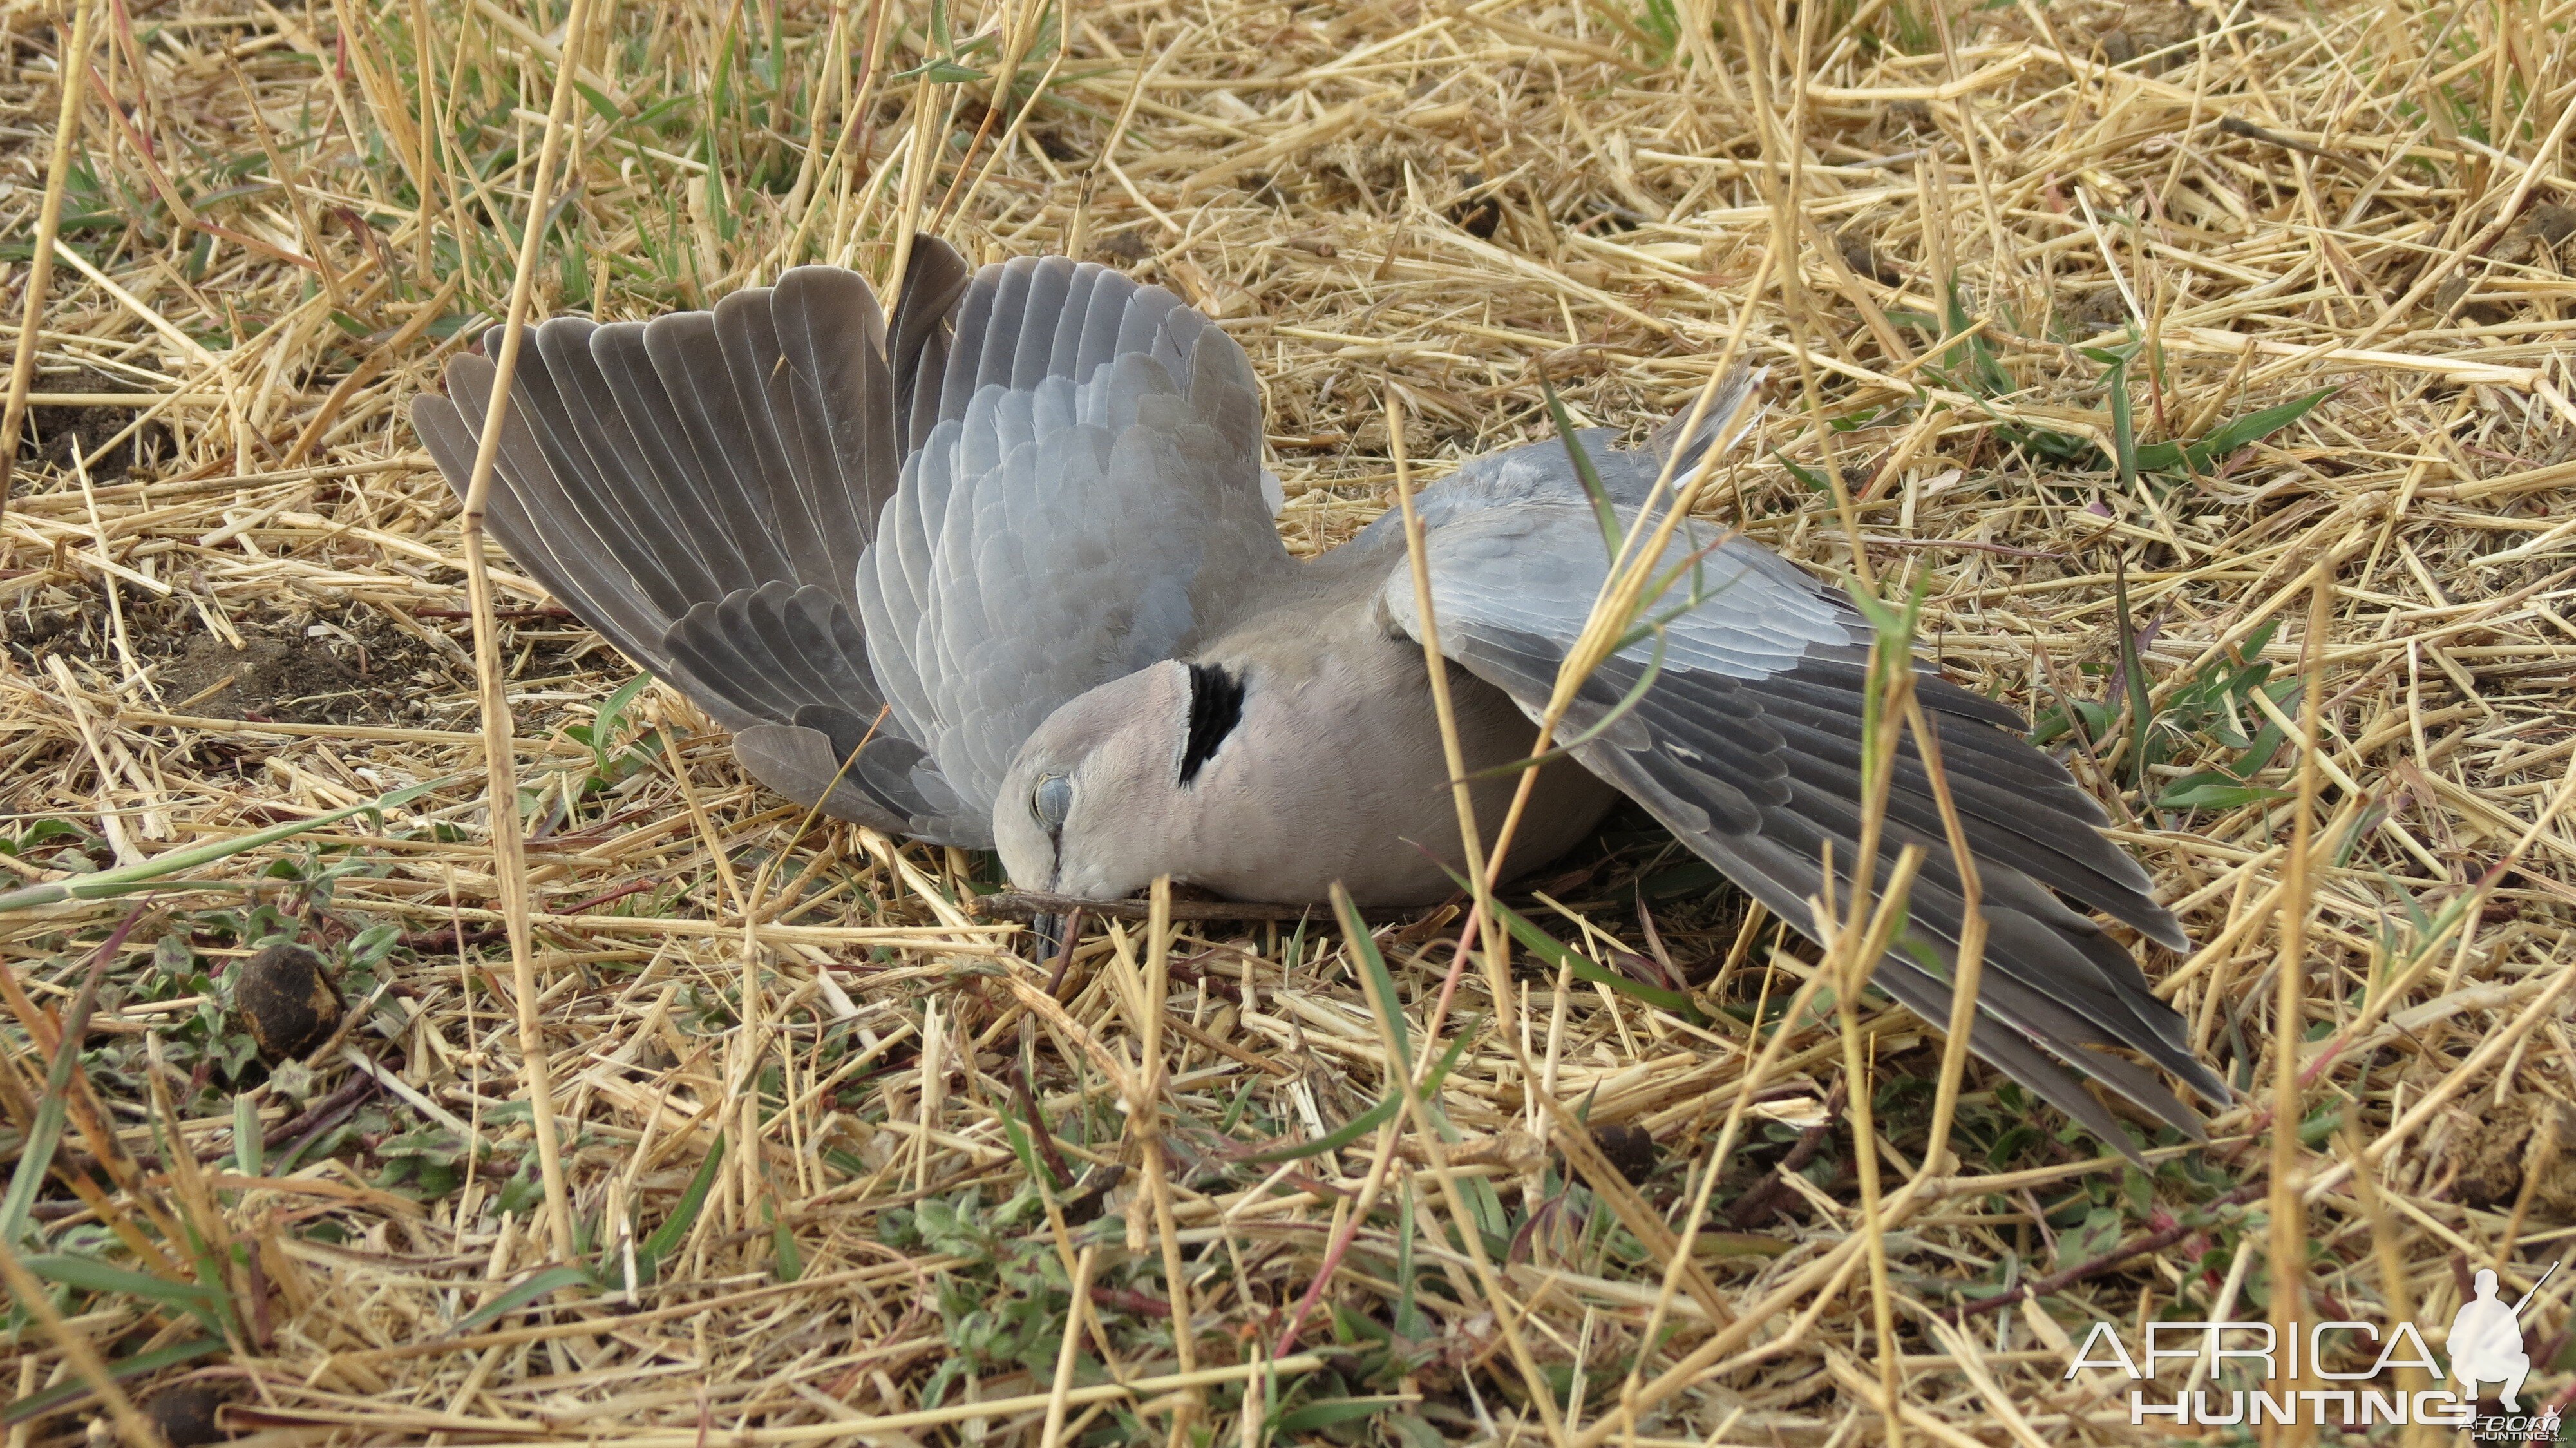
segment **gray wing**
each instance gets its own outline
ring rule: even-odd
[[[1859,841],[1861,724],[1870,632],[1854,608],[1760,546],[1698,524],[1664,556],[1669,568],[1703,550],[1696,592],[1668,594],[1658,614],[1682,610],[1668,622],[1659,671],[1632,708],[1611,718],[1646,676],[1655,646],[1641,642],[1615,656],[1587,681],[1559,729],[1576,760],[1642,804],[1683,841],[1792,926],[1806,930],[1829,844],[1845,891]],[[2134,1049],[2214,1102],[2225,1099],[2225,1084],[2191,1053],[2180,1016],[2156,998],[2131,955],[2067,900],[2102,911],[2177,949],[2187,942],[2136,863],[2098,833],[2105,817],[2054,760],[2024,742],[2014,712],[1923,671],[1916,680],[1981,877],[1989,934],[1973,1048],[2123,1151],[2130,1139],[2077,1078],[2090,1075],[2192,1134],[2200,1118],[2139,1065],[2101,1048]],[[1481,459],[1424,496],[1433,602],[1443,652],[1538,717],[1606,574],[1606,548],[1557,442]],[[1907,736],[1892,789],[1880,880],[1904,844],[1923,844],[1926,858],[1909,900],[1909,931],[1949,970],[1966,908],[1927,776]],[[1936,1023],[1948,1019],[1949,977],[1892,951],[1874,977],[1895,998]],[[1420,634],[1410,574],[1399,563],[1380,596],[1391,622]],[[1653,476],[1638,454],[1606,454],[1603,475]]]
[[[938,395],[919,394],[914,416],[918,442],[857,573],[857,595],[873,667],[905,736],[919,741],[968,804],[987,811],[1019,743],[1060,705],[1084,691],[1170,656],[1222,622],[1226,600],[1244,593],[1248,575],[1291,566],[1263,497],[1257,384],[1241,348],[1174,295],[1093,264],[1019,259],[980,271],[959,307]]]
[[[606,326],[566,317],[537,326],[522,352],[491,501],[490,529],[528,572],[644,667],[670,680],[731,730],[744,765],[780,792],[845,818],[947,844],[989,845],[992,790],[1020,738],[1065,698],[1160,656],[1206,611],[1192,589],[1204,568],[1249,551],[1237,496],[1250,496],[1269,555],[1286,558],[1260,509],[1258,392],[1242,351],[1169,293],[1090,264],[1015,262],[970,274],[951,249],[929,240],[917,248],[890,323],[857,273],[807,266],[699,312]],[[464,491],[494,372],[483,355],[451,361],[445,396],[417,400],[415,422],[453,487]]]
[[[967,280],[962,262],[935,242],[916,254],[891,332],[865,279],[837,268],[797,268],[771,287],[735,292],[713,310],[603,326],[568,316],[533,327],[521,352],[489,506],[488,526],[521,567],[644,668],[668,680],[736,734],[736,751],[753,774],[798,801],[882,829],[968,844],[987,828],[892,721],[870,667],[852,584],[879,510],[896,489],[918,374],[943,360],[930,344]],[[448,364],[445,395],[416,398],[414,423],[453,488],[464,493],[495,376],[489,355],[461,354]],[[484,354],[498,352],[499,329],[485,337]]]

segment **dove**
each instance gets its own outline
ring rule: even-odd
[[[1017,887],[1107,901],[1167,877],[1237,901],[1320,902],[1337,882],[1360,904],[1422,904],[1453,894],[1463,841],[1422,640],[1435,629],[1476,816],[1498,820],[1614,561],[1576,447],[1622,526],[1727,442],[1751,379],[1736,375],[1698,415],[1630,448],[1598,428],[1471,457],[1417,499],[1427,589],[1418,594],[1404,524],[1395,510],[1310,560],[1289,553],[1276,526],[1279,482],[1264,469],[1261,385],[1242,346],[1177,295],[1098,264],[1024,256],[972,270],[944,243],[916,240],[890,313],[861,274],[817,265],[650,322],[549,318],[524,337],[499,444],[486,526],[530,578],[730,731],[742,766],[778,793],[837,818],[930,843],[993,850]],[[1862,724],[1873,631],[1851,601],[1743,535],[1691,518],[1671,530],[1651,637],[1620,641],[1565,706],[1508,857],[1524,873],[1562,854],[1625,797],[1784,921],[1804,928],[1826,886],[1845,894],[1862,830]],[[2202,1120],[2156,1073],[2217,1104],[2228,1092],[2102,915],[2177,951],[2188,941],[2137,863],[2101,833],[2106,817],[2054,758],[2025,742],[2017,714],[1916,663],[1914,680],[1977,871],[1988,934],[1971,1048],[2110,1144],[2132,1147],[2088,1079],[2196,1137]],[[1930,777],[1909,738],[1893,767],[1877,880],[1906,843],[1924,847],[1903,942],[1877,966],[1875,985],[1928,1020],[1945,1023],[1966,902]],[[413,404],[416,430],[462,495],[494,389],[498,328]]]

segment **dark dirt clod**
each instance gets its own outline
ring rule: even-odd
[[[247,1027],[265,1057],[273,1061],[302,1056],[327,1041],[339,1027],[344,1009],[342,999],[321,957],[309,948],[281,942],[261,950],[241,966],[234,999]]]
[[[1143,261],[1152,255],[1152,249],[1137,231],[1127,230],[1114,233],[1099,240],[1094,249],[1097,258],[1115,265],[1130,266]]]
[[[2060,332],[2071,338],[2087,338],[2113,329],[2131,319],[2127,302],[2117,286],[2102,286],[2090,290],[2061,314]]]
[[[2532,1193],[2533,1212],[2555,1220],[2576,1220],[2576,1106],[2544,1095],[2510,1098],[2502,1106],[2482,1112],[2454,1148],[2460,1168],[2456,1188],[2459,1199],[2469,1206],[2509,1211],[2521,1197],[2528,1171],[2536,1165],[2543,1175]],[[2533,1139],[2544,1131],[2550,1139]]]
[[[2485,326],[2499,325],[2511,318],[2511,309],[2498,302],[2474,297],[2475,278],[2461,276],[2452,278],[2436,288],[2427,309],[2434,318]]]
[[[1654,1172],[1660,1154],[1649,1130],[1630,1124],[1614,1124],[1592,1128],[1595,1144],[1615,1169],[1632,1184],[1641,1184]]]
[[[2576,232],[2576,208],[2553,205],[2542,205],[2532,208],[2522,223],[2525,230],[2542,242],[2554,246]]]
[[[1113,1165],[1106,1168],[1086,1172],[1085,1179],[1075,1194],[1065,1200],[1061,1208],[1067,1225],[1083,1225],[1098,1219],[1106,1210],[1109,1195],[1123,1180],[1127,1170],[1123,1166]]]
[[[1493,195],[1470,197],[1463,194],[1448,210],[1448,218],[1463,230],[1480,239],[1491,239],[1500,226],[1502,210],[1499,198]],[[1485,179],[1480,173],[1469,171],[1458,176],[1457,183],[1462,193],[1471,192],[1485,184]]]
[[[189,1383],[167,1388],[153,1395],[145,1405],[145,1414],[172,1448],[189,1448],[225,1440],[231,1436],[218,1422],[217,1414],[225,1399],[216,1389],[203,1384]]]
[[[2107,62],[2120,66],[2150,56],[2142,70],[2150,74],[2161,74],[2178,66],[2185,57],[2179,53],[2163,53],[2199,32],[2198,15],[2186,4],[2131,4],[2121,8],[2118,26],[2102,33],[2097,42]]]
[[[1839,251],[1846,265],[1857,275],[1888,285],[1895,285],[1903,279],[1901,273],[1884,258],[1870,239],[1859,236],[1846,236],[1839,243]]]
[[[2521,217],[2489,253],[2489,260],[2506,267],[2518,267],[2549,261],[2547,252],[2576,232],[2576,209],[2547,204],[2535,206]]]

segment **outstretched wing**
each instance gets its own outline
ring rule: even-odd
[[[885,724],[851,585],[877,515],[896,488],[918,376],[937,360],[936,333],[968,279],[955,254],[935,244],[917,252],[890,331],[864,278],[835,268],[798,268],[773,287],[737,291],[712,310],[606,325],[566,316],[533,327],[520,353],[487,516],[490,529],[521,567],[644,668],[669,681],[736,734],[736,750],[755,775],[799,801],[878,828],[965,842],[983,827],[915,741]],[[465,492],[495,377],[498,329],[447,366],[446,395],[416,398],[414,422],[453,488]]]
[[[950,844],[986,845],[995,765],[1054,704],[1100,681],[1104,640],[1140,646],[1118,622],[1151,605],[1178,565],[1100,538],[1068,568],[1031,529],[1081,535],[1062,515],[1137,525],[1159,486],[1195,499],[1221,478],[1259,502],[1257,394],[1241,350],[1169,295],[1093,265],[1015,262],[974,273],[944,244],[918,242],[890,323],[862,277],[837,268],[803,267],[704,311],[605,326],[563,317],[535,327],[521,353],[489,511],[492,532],[527,571],[640,664],[669,680],[736,733],[736,750],[753,773],[791,797],[863,823]],[[451,361],[446,396],[418,399],[414,420],[452,486],[465,490],[494,375],[484,355]]]
[[[1655,615],[1670,616],[1660,647],[1642,641],[1614,656],[1586,682],[1558,732],[1578,761],[1637,800],[1683,841],[1792,926],[1807,928],[1828,847],[1845,894],[1861,831],[1860,757],[1870,631],[1851,606],[1760,546],[1696,523],[1677,536],[1663,561],[1668,569],[1698,557],[1698,581],[1666,596]],[[2135,862],[2099,834],[2103,814],[2053,759],[2024,743],[2015,713],[1923,670],[1916,679],[1979,872],[1989,933],[1973,1048],[2115,1146],[2129,1140],[2077,1078],[2090,1075],[2186,1131],[2199,1132],[2199,1118],[2148,1071],[2100,1048],[2134,1049],[2215,1102],[2226,1087],[2190,1050],[2180,1017],[2156,997],[2130,954],[2067,900],[2104,912],[2177,949],[2186,941]],[[1424,496],[1433,604],[1442,652],[1538,717],[1605,578],[1608,552],[1560,444],[1549,442],[1480,460]],[[1883,989],[1929,1020],[1945,1022],[1965,900],[1927,777],[1909,735],[1892,786],[1879,879],[1905,843],[1923,844],[1926,859],[1909,898],[1909,931],[1944,965],[1940,974],[1893,950],[1874,976]],[[1390,621],[1419,635],[1411,577],[1401,565],[1380,594]],[[1652,478],[1639,453],[1601,457],[1604,477]]]

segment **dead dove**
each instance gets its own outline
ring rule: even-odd
[[[808,265],[700,311],[604,325],[566,315],[536,326],[522,348],[490,498],[488,528],[526,572],[631,657],[732,729],[741,762],[779,793],[843,819],[934,843],[994,849],[1017,887],[1099,899],[1128,896],[1162,875],[1243,900],[1320,901],[1337,880],[1361,903],[1416,903],[1450,895],[1461,851],[1403,526],[1395,512],[1305,562],[1283,547],[1265,469],[1259,383],[1241,346],[1167,290],[1057,256],[969,268],[944,244],[918,242],[890,318],[856,272]],[[1808,922],[1829,847],[1840,874],[1858,851],[1862,697],[1872,630],[1850,602],[1748,539],[1696,524],[1677,531],[1666,558],[1698,574],[1652,644],[1640,639],[1595,670],[1558,727],[1573,761],[1544,768],[1510,857],[1535,869],[1586,835],[1622,793],[1785,921]],[[2008,708],[1917,669],[1979,872],[1990,933],[1973,1048],[2113,1145],[2130,1140],[2078,1077],[2091,1077],[2195,1136],[2200,1118],[2125,1049],[2216,1103],[2228,1094],[2097,910],[2176,950],[2187,940],[2137,864],[2099,833],[2105,817]],[[1562,438],[1472,458],[1418,499],[1432,610],[1480,819],[1499,818],[1545,703],[1609,571],[1602,527]],[[1908,904],[1913,952],[1890,951],[1874,981],[1917,1013],[1943,1022],[1964,904],[1929,780],[1907,743],[1888,804],[1886,856],[1910,841],[1928,851]],[[1723,440],[1733,397],[1635,450],[1576,434],[1623,519]],[[450,484],[465,489],[495,377],[491,360],[468,352],[412,415]]]

